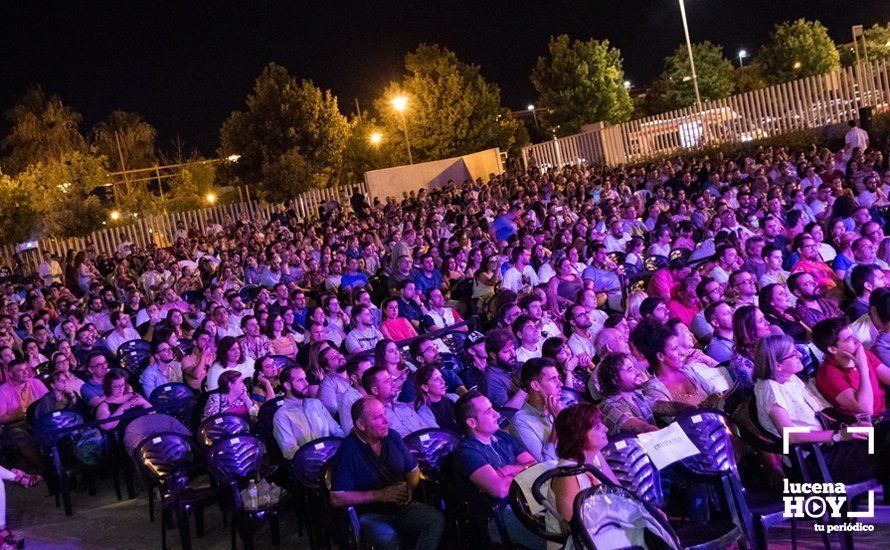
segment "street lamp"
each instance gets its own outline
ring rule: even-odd
[[[536,114],[535,105],[533,104],[529,104],[527,108],[527,110],[531,112],[533,116],[533,119],[535,124],[536,130],[539,129],[538,119],[537,118]]]
[[[121,216],[121,215],[120,211],[116,210],[114,210],[110,212],[110,218],[112,221],[116,221],[120,220]]]
[[[739,63],[740,61],[740,67],[744,66],[743,65],[743,59],[747,57],[748,55],[745,49],[741,49],[738,53]]]
[[[802,65],[800,61],[795,61],[793,65],[793,69],[798,70],[800,69]]]
[[[625,80],[623,83],[624,88],[628,90],[629,90],[632,88],[632,84],[629,80]]]
[[[210,205],[214,204],[217,200],[217,196],[213,193],[211,192],[206,195],[205,198]]]
[[[228,162],[237,162],[240,160],[241,156],[237,154],[232,154],[227,157]]]
[[[369,140],[371,144],[376,146],[380,144],[382,141],[383,136],[382,133],[378,132],[372,132],[369,136]]]
[[[395,110],[400,114],[406,141],[409,164],[413,164],[410,142],[405,114],[405,110],[407,109],[408,97],[406,96],[398,96],[393,98],[390,102],[394,110]]]

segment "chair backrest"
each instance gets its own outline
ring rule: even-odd
[[[248,284],[241,287],[239,291],[239,295],[245,303],[252,301],[256,296],[259,291],[259,287],[255,285]]]
[[[133,454],[141,472],[148,477],[162,480],[176,473],[184,470],[193,460],[193,454],[192,445],[186,436],[173,432],[162,432],[148,437],[139,444]]]
[[[301,446],[294,455],[291,464],[291,471],[294,478],[300,485],[312,489],[322,488],[324,482],[322,478],[324,465],[334,456],[341,446],[343,439],[338,437],[325,437],[307,443]]]
[[[645,522],[635,521],[632,529],[643,529],[644,522],[647,531],[654,536],[645,537],[647,547],[653,550],[672,549],[680,549],[680,541],[671,526],[658,510],[635,496],[631,491],[613,484],[600,477],[601,484],[580,491],[576,497],[573,506],[573,516],[571,522],[571,534],[575,548],[583,550],[596,550],[596,538],[608,530],[619,531],[629,526],[618,524],[610,515],[617,512],[619,516],[630,516],[638,514],[641,519],[645,513]],[[617,547],[620,542],[610,539]],[[612,536],[622,534],[613,531]]]
[[[157,387],[153,390],[149,398],[150,403],[154,406],[157,411],[182,419],[189,419],[194,409],[197,400],[195,394],[187,385],[180,383],[168,383]]]
[[[59,430],[76,426],[83,424],[84,420],[81,414],[75,411],[67,410],[61,410],[43,415],[36,419],[35,433],[35,437],[40,444],[46,446],[51,446],[57,444],[60,440],[70,436],[74,432],[59,433]]]
[[[623,487],[628,489],[642,500],[659,508],[664,506],[664,498],[659,471],[634,436],[612,441],[603,449],[602,454],[612,471]]]
[[[694,473],[703,475],[716,474],[730,474],[735,476],[737,472],[736,463],[731,440],[731,433],[724,414],[716,410],[695,410],[681,414],[675,419],[695,446],[699,449],[699,453],[682,460],[682,464]]]
[[[460,436],[453,431],[437,428],[428,428],[411,433],[403,439],[406,446],[418,462],[422,471],[428,476],[436,477],[441,470],[444,459],[455,450],[460,440]]]
[[[271,355],[267,360],[278,367],[279,369],[283,369],[287,367],[293,367],[298,365],[293,359],[283,355]]]
[[[275,414],[284,403],[286,398],[283,396],[279,396],[266,401],[260,406],[256,421],[258,434],[265,439],[273,438],[273,422]]]
[[[128,341],[120,345],[117,351],[117,358],[121,367],[125,369],[132,375],[139,375],[149,363],[151,354],[151,346],[149,342],[140,339]]]
[[[669,261],[668,257],[660,255],[650,255],[645,258],[644,263],[645,268],[649,271],[655,271],[659,269],[664,268],[669,266]]]
[[[221,413],[209,417],[202,422],[198,429],[197,436],[198,444],[208,449],[216,442],[227,437],[250,433],[250,426],[248,420],[239,415],[227,413]]]
[[[564,408],[581,403],[588,401],[583,393],[571,387],[563,387],[560,392],[560,400]]]
[[[208,468],[212,476],[221,482],[229,485],[251,477],[255,477],[259,475],[265,453],[265,447],[263,443],[258,437],[248,434],[240,434],[219,440],[212,445],[207,456]]]
[[[524,492],[514,478],[509,488],[508,497],[511,509],[516,516],[525,527],[527,529],[545,540],[562,544],[566,543],[566,537],[561,533],[547,532],[546,521],[543,515],[534,515],[532,512]]]

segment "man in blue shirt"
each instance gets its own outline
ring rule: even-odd
[[[421,319],[426,312],[422,301],[416,289],[415,283],[411,280],[403,280],[399,286],[399,297],[398,302],[399,316],[406,318],[415,328],[419,327]]]
[[[435,267],[435,262],[431,254],[424,254],[421,258],[421,269],[414,275],[414,280],[416,291],[421,294],[426,295],[432,290],[437,289],[441,290],[443,283],[443,279],[442,275]]]
[[[440,512],[425,504],[412,502],[413,492],[420,480],[419,466],[396,432],[390,430],[383,404],[374,396],[364,396],[354,403],[350,412],[355,426],[336,454],[332,480],[331,499],[334,506],[353,506],[358,514],[361,533],[369,547],[398,550],[404,541],[413,541],[413,549],[422,550],[439,548],[444,528],[444,517]]]
[[[523,448],[519,441],[499,429],[498,420],[500,416],[487,398],[474,389],[461,397],[456,404],[458,425],[465,431],[465,436],[459,444],[453,455],[454,478],[459,489],[470,503],[470,513],[490,518],[487,528],[490,539],[497,544],[511,543],[527,548],[546,548],[546,542],[525,528],[506,503],[510,485],[519,473],[536,463],[535,458]]]
[[[521,207],[517,205],[512,205],[507,212],[497,217],[492,223],[490,228],[490,232],[497,242],[507,242],[517,231],[517,227],[515,220],[521,215]]]

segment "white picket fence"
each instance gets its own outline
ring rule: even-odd
[[[260,222],[267,222],[280,205],[256,201],[249,201],[196,210],[134,218],[132,223],[117,225],[96,231],[83,238],[45,238],[34,242],[0,247],[0,265],[12,266],[14,254],[18,254],[25,267],[25,271],[30,274],[36,273],[37,267],[42,260],[42,251],[49,251],[64,258],[68,250],[80,251],[92,246],[98,254],[113,255],[124,241],[140,247],[154,244],[160,247],[172,246],[177,222],[183,222],[188,229],[195,225],[203,232],[213,225],[244,218]],[[368,195],[366,183],[361,182],[356,184],[308,191],[284,203],[285,207],[295,211],[299,219],[309,219],[318,216],[318,207],[332,200],[336,200],[345,205],[356,191]]]
[[[890,109],[890,62],[878,61],[846,68],[717,100],[703,102],[701,111],[693,106],[611,126],[597,123],[581,133],[529,146],[523,149],[525,165],[562,166],[581,162],[604,163],[611,166],[677,151],[724,143],[743,142],[797,130],[815,128],[844,122],[857,117],[859,108],[871,106],[877,114]]]

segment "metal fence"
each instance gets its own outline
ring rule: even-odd
[[[703,102],[701,111],[693,106],[611,126],[597,124],[585,132],[529,146],[522,150],[526,165],[560,166],[582,162],[604,163],[614,165],[678,151],[725,143],[743,142],[793,131],[843,123],[858,116],[859,108],[870,106],[876,114],[890,109],[890,62],[878,61],[840,69],[833,72],[801,79],[717,100]]]
[[[49,251],[63,258],[69,249],[79,251],[92,246],[98,254],[113,255],[123,243],[128,242],[141,248],[153,243],[160,247],[172,246],[177,222],[183,222],[187,228],[195,226],[203,233],[214,224],[224,225],[228,221],[246,218],[254,221],[267,222],[280,205],[256,201],[250,201],[188,211],[134,218],[132,223],[114,226],[98,230],[85,237],[77,238],[59,238],[51,237],[32,242],[0,247],[0,264],[9,266],[13,264],[13,255],[18,254],[28,274],[36,273],[43,251]],[[300,219],[309,219],[318,215],[318,207],[332,200],[347,201],[356,191],[368,195],[366,183],[359,183],[331,188],[310,190],[284,203],[285,207],[294,211]]]

